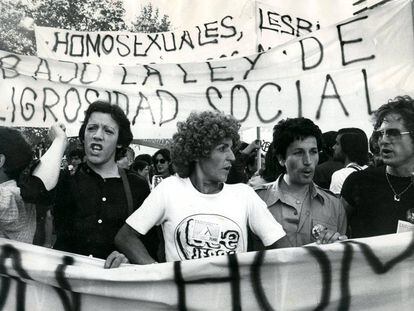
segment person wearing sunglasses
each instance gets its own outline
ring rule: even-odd
[[[159,184],[162,180],[172,175],[173,173],[172,167],[171,164],[171,157],[170,152],[168,149],[162,148],[164,149],[159,149],[152,157],[152,161],[154,166],[155,172],[154,176],[152,178],[152,184],[153,188]]]
[[[232,147],[239,144],[239,122],[233,117],[214,110],[196,113],[191,113],[185,122],[178,122],[178,132],[174,134],[171,150],[173,164],[177,174],[166,179],[154,189],[139,209],[130,216],[115,238],[115,242],[119,249],[124,252],[132,263],[143,264],[155,263],[142,242],[142,238],[154,225],[161,225],[165,243],[166,261],[177,261],[237,253],[247,251],[247,227],[251,229],[268,248],[277,247],[278,240],[286,235],[281,225],[274,219],[264,203],[250,186],[241,183],[229,185],[225,183],[232,164],[235,159]]]
[[[341,193],[343,203],[347,210],[352,237],[357,238],[396,233],[399,220],[406,220],[407,211],[414,206],[414,100],[408,96],[399,96],[383,105],[375,112],[375,121],[373,139],[378,147],[384,165],[379,167],[370,167],[364,170],[353,173],[345,180]]]

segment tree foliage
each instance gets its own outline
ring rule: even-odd
[[[27,16],[27,7],[19,2],[15,3],[13,1],[5,0],[0,0],[0,50],[4,50],[20,54],[27,54],[31,55],[35,54],[35,47],[34,43],[35,41],[34,32],[24,29],[21,24],[22,20]]]
[[[0,49],[20,54],[36,55],[35,37],[33,28],[28,28],[26,24],[30,19],[36,26],[43,26],[82,31],[122,31],[145,32],[155,32],[168,31],[170,28],[169,16],[165,15],[160,18],[158,8],[154,10],[153,6],[149,4],[143,7],[139,15],[130,26],[125,21],[125,11],[122,0],[97,0],[93,1],[77,0],[4,0],[0,0]]]
[[[167,15],[163,15],[161,19],[159,15],[159,8],[154,9],[151,3],[143,7],[139,16],[132,22],[133,26],[133,31],[138,32],[150,33],[159,32],[164,32],[170,29],[171,24]]]

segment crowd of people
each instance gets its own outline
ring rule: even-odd
[[[408,96],[399,96],[384,104],[374,113],[375,125],[369,139],[363,130],[351,127],[323,133],[312,120],[303,117],[282,119],[273,127],[273,139],[265,155],[257,151],[261,148],[259,139],[249,143],[240,142],[240,124],[233,116],[215,111],[194,112],[184,121],[178,123],[169,148],[160,149],[152,155],[136,154],[130,146],[133,137],[129,120],[119,106],[97,100],[88,107],[78,135],[83,148],[67,151],[68,141],[64,125],[59,123],[52,126],[49,133],[52,144],[40,159],[33,162],[31,148],[17,130],[0,126],[0,237],[33,244],[40,228],[37,214],[54,216],[51,230],[56,238],[47,245],[59,250],[105,259],[105,268],[115,268],[123,263],[150,264],[159,262],[184,260],[265,249],[304,246],[311,243],[326,244],[349,239],[396,233],[399,221],[410,221],[414,202],[414,100]],[[65,156],[68,164],[62,169],[62,160]]]

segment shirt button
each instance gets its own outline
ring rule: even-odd
[[[296,211],[294,211],[294,215],[298,215],[298,212]]]
[[[309,210],[308,212],[307,210],[306,215],[309,216],[310,214]]]
[[[296,200],[296,204],[300,204],[301,202],[302,201]]]
[[[101,224],[102,223],[102,219],[98,219],[98,223]]]
[[[106,201],[106,197],[102,197],[102,201],[105,202]]]

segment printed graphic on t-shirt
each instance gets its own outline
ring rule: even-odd
[[[175,240],[177,251],[181,259],[195,259],[221,255],[230,254],[245,250],[242,232],[239,225],[232,220],[221,215],[201,214],[196,214],[185,218],[177,227],[175,231]]]

